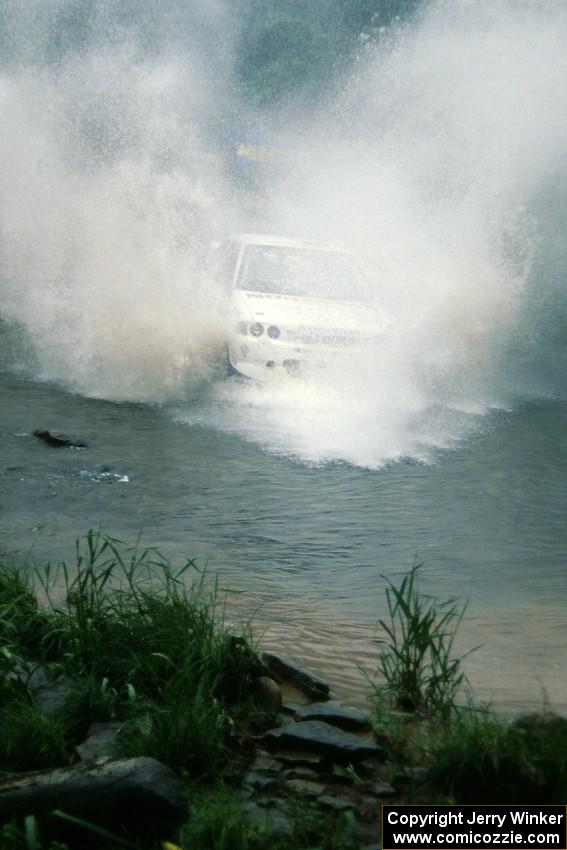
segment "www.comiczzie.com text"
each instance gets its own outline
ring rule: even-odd
[[[509,848],[537,847],[542,849],[567,850],[567,814],[565,806],[382,806],[382,847],[386,850],[411,848],[415,850],[451,847],[457,850],[472,848],[487,850],[503,846]]]

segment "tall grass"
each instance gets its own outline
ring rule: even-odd
[[[384,699],[397,709],[445,720],[454,709],[457,695],[468,682],[460,664],[464,657],[453,655],[455,638],[466,608],[452,599],[441,602],[420,593],[417,583],[417,575],[421,565],[415,565],[403,578],[399,587],[387,578],[386,596],[389,619],[380,619],[379,624],[386,636],[375,641],[379,648],[378,672],[382,681],[375,687],[375,699],[383,703]]]
[[[489,803],[564,803],[567,796],[567,720],[553,715],[537,714],[535,724],[507,723],[487,710],[477,708],[460,712],[444,733],[431,739],[428,753],[431,783],[448,799],[464,803],[484,802]]]
[[[21,575],[9,570],[0,581],[0,645],[12,647],[22,663],[50,665],[49,669],[63,672],[76,684],[56,719],[63,719],[68,739],[83,736],[91,720],[120,719],[125,723],[121,745],[126,752],[154,755],[174,767],[188,767],[201,774],[219,768],[231,729],[247,711],[253,712],[250,683],[263,669],[246,633],[233,635],[226,627],[223,602],[216,584],[199,572],[191,559],[176,568],[155,549],[127,548],[115,539],[91,530],[77,545],[75,565],[48,566],[36,574],[46,606],[39,606],[34,593]]]

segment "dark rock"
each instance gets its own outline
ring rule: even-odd
[[[292,807],[289,800],[276,797],[261,797],[256,799],[258,806],[265,808],[275,808],[286,813],[291,813]]]
[[[341,765],[334,764],[332,768],[331,776],[333,780],[340,782],[353,782],[352,775]]]
[[[297,766],[295,767],[288,768],[283,771],[284,777],[288,780],[294,779],[313,780],[317,781],[319,774],[314,770],[305,766]]]
[[[296,719],[301,720],[321,720],[347,730],[367,730],[371,728],[370,719],[366,714],[356,709],[342,705],[334,701],[312,704],[307,706],[299,707],[295,712]]]
[[[290,837],[293,833],[294,829],[292,820],[279,810],[260,806],[259,803],[248,803],[243,806],[249,822],[252,826],[262,827],[270,830],[270,831],[275,838],[285,838]]]
[[[88,732],[88,736],[84,742],[76,747],[76,751],[82,761],[93,761],[103,759],[111,758],[115,755],[117,734],[121,726],[119,722],[96,722],[90,725]]]
[[[274,680],[266,676],[260,676],[253,681],[251,688],[252,695],[256,703],[262,710],[276,715],[281,709],[282,705],[282,696],[280,687]]]
[[[292,723],[278,729],[271,730],[264,735],[264,744],[271,749],[278,749],[279,747],[317,751],[338,761],[349,761],[363,759],[368,757],[381,758],[385,755],[384,750],[373,741],[358,737],[321,721],[303,721],[296,723]]]
[[[288,713],[294,715],[296,714],[298,710],[305,707],[303,704],[293,701],[289,700],[284,702],[282,706],[283,710]]]
[[[394,779],[394,781],[399,780],[399,784],[415,784],[417,785],[425,783],[429,778],[430,772],[427,767],[419,766],[407,766],[404,770],[403,774],[397,775]]]
[[[243,782],[244,786],[259,791],[270,791],[277,787],[280,783],[279,775],[271,775],[267,773],[258,773],[254,771],[249,771],[245,776]]]
[[[353,803],[349,798],[327,794],[325,795],[321,795],[318,799],[318,804],[325,808],[331,809],[337,812],[355,809]]]
[[[307,751],[289,750],[279,750],[274,753],[274,758],[283,765],[304,766],[312,767],[316,769],[323,766],[325,759],[320,753],[315,753]]]
[[[276,772],[282,770],[282,763],[267,753],[261,751],[256,754],[250,765],[250,770],[255,771],[265,771]]]
[[[292,779],[286,782],[286,787],[294,793],[304,796],[315,798],[319,796],[324,792],[325,788],[322,784],[302,779]]]
[[[33,435],[47,444],[53,447],[72,447],[85,448],[87,447],[87,443],[74,437],[62,433],[46,430],[38,429],[33,432]]]
[[[39,666],[32,673],[27,682],[27,687],[34,705],[39,712],[46,715],[56,713],[62,709],[68,697],[75,687],[73,681],[63,674],[53,681],[49,681],[43,669]]]
[[[552,712],[532,712],[518,717],[512,722],[511,726],[521,730],[527,734],[541,735],[541,733],[555,735],[563,737],[567,740],[567,718]]]
[[[365,790],[376,797],[381,798],[381,799],[391,797],[396,795],[396,791],[389,783],[373,782],[366,785]]]
[[[103,765],[82,764],[77,766],[8,777],[0,780],[0,821],[32,814],[42,817],[55,809],[60,809],[71,815],[107,825],[118,824],[139,834],[150,826],[171,824],[186,813],[187,806],[183,785],[170,769],[152,758],[134,758],[108,762]]]
[[[328,698],[330,689],[327,683],[300,667],[287,657],[270,653],[264,653],[262,659],[274,675],[277,680],[281,682],[289,682],[312,699],[324,699]]]

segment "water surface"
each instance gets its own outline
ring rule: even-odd
[[[385,614],[384,575],[395,580],[417,561],[422,562],[422,589],[443,599],[453,596],[469,602],[457,647],[462,650],[483,644],[465,663],[476,694],[506,708],[540,705],[544,694],[558,707],[567,705],[565,606],[567,599],[566,461],[567,403],[531,403],[513,412],[495,411],[481,420],[458,445],[436,452],[427,463],[401,459],[374,471],[345,463],[309,464],[255,444],[250,439],[207,424],[206,417],[220,416],[218,398],[210,387],[183,404],[172,406],[110,403],[66,393],[54,387],[5,374],[1,377],[2,441],[0,545],[20,560],[72,559],[74,539],[95,526],[132,544],[140,536],[172,557],[190,556],[219,576],[242,612],[255,612],[256,631],[268,646],[281,647],[331,678],[341,693],[363,699],[365,685],[356,666],[375,667],[375,622]],[[88,440],[88,449],[50,449],[31,435],[37,427],[63,430]]]

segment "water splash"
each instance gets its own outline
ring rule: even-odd
[[[257,229],[311,236],[363,253],[376,265],[375,290],[394,319],[392,333],[378,346],[355,351],[328,374],[271,388],[216,381],[225,330],[214,285],[203,273],[203,261],[210,239],[244,226],[247,202],[228,177],[217,124],[222,113],[253,121],[235,92],[234,68],[238,10],[227,4],[172,4],[166,16],[150,1],[137,16],[127,3],[119,13],[100,3],[30,2],[25,24],[15,1],[4,5],[5,60],[0,73],[0,98],[5,130],[0,139],[0,222],[1,244],[0,312],[26,329],[35,357],[22,356],[39,379],[52,380],[81,393],[109,398],[155,401],[183,398],[195,381],[210,382],[209,403],[184,414],[259,440],[265,447],[315,462],[340,459],[373,467],[406,456],[428,459],[432,448],[450,445],[478,426],[479,417],[493,406],[509,406],[533,393],[563,393],[563,370],[555,368],[564,337],[564,232],[567,134],[567,9],[559,0],[456,0],[425,3],[412,22],[385,30],[378,43],[362,46],[359,60],[324,103],[306,118],[304,105],[286,108],[284,122],[272,116],[273,146],[285,151],[285,172],[265,187]]]

